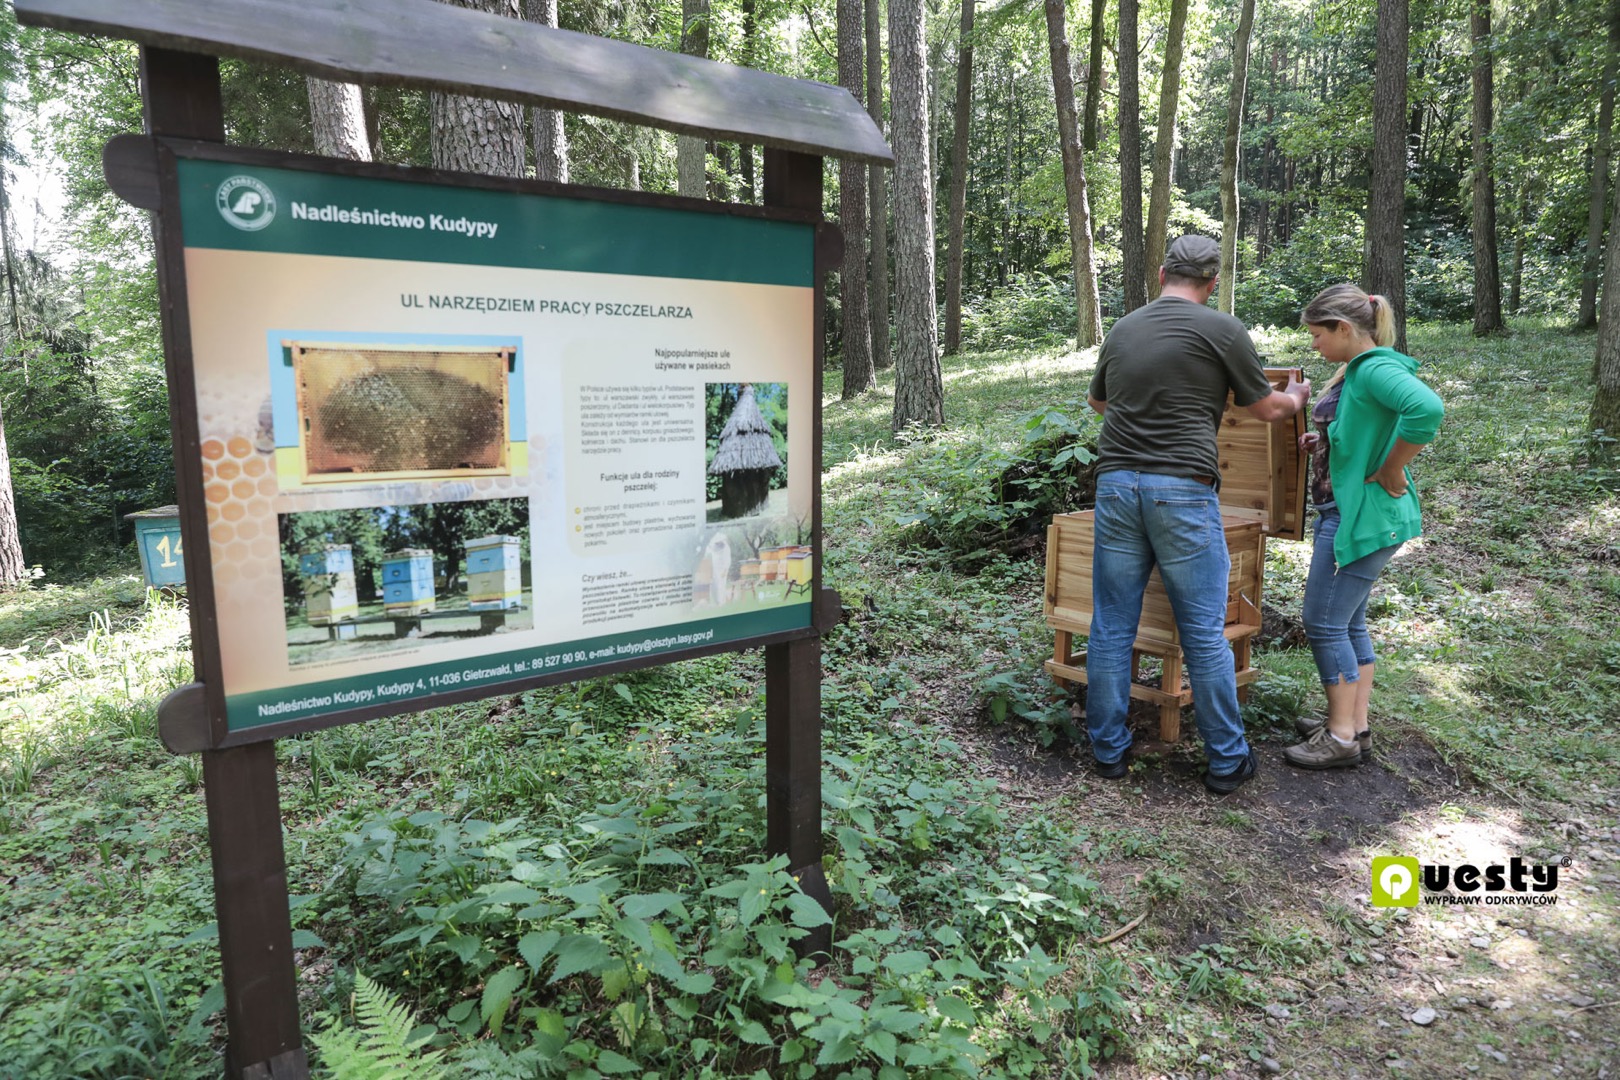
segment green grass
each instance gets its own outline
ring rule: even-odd
[[[825,641],[826,864],[845,950],[827,971],[793,963],[789,942],[815,918],[764,852],[763,667],[757,654],[725,656],[282,740],[278,753],[306,1032],[348,1019],[357,971],[403,1002],[458,1076],[1073,1076],[1117,1054],[1152,1072],[1248,1065],[1273,1039],[1256,1006],[1300,997],[1293,974],[1354,978],[1403,926],[1328,895],[1307,912],[1260,911],[1224,942],[1192,948],[1157,917],[1113,947],[1089,943],[1142,913],[1210,915],[1278,875],[1251,840],[1268,826],[1250,806],[1103,816],[1106,796],[1068,770],[1066,716],[1037,671],[1047,651],[1039,554],[1016,542],[967,569],[922,543],[905,520],[930,484],[970,497],[985,450],[1020,453],[1023,415],[1082,399],[1092,357],[1051,350],[962,356],[945,364],[947,430],[927,438],[890,435],[892,372],[870,396],[845,404],[829,371],[826,440],[826,579],[856,616]],[[124,575],[62,587],[34,585],[0,600],[0,924],[0,1061],[20,1077],[218,1074],[221,1040],[211,883],[197,759],[172,759],[156,741],[155,701],[191,674],[185,612]],[[1542,326],[1482,344],[1457,327],[1414,327],[1410,348],[1448,404],[1447,426],[1416,466],[1429,535],[1391,567],[1372,614],[1383,660],[1375,707],[1386,730],[1413,731],[1532,821],[1608,816],[1620,739],[1620,515],[1614,475],[1588,461],[1582,436],[1592,340]],[[1320,703],[1308,652],[1267,652],[1247,717],[1256,733],[1278,740]],[[1305,545],[1271,545],[1267,601],[1297,613]],[[1303,334],[1282,331],[1261,342],[1276,363],[1305,362]],[[1025,789],[1006,762],[1049,762],[1061,778]],[[1257,852],[1205,879],[1198,847]],[[1458,829],[1491,819],[1473,803],[1437,813]],[[996,693],[1005,705],[999,727],[984,720]]]

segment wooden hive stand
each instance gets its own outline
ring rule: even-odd
[[[1230,561],[1225,636],[1232,645],[1240,700],[1247,700],[1247,688],[1259,675],[1252,665],[1252,644],[1261,627],[1266,537],[1304,538],[1305,458],[1297,448],[1304,420],[1302,415],[1272,424],[1261,422],[1229,400],[1218,434],[1222,520]],[[1045,616],[1056,637],[1053,657],[1044,664],[1049,675],[1062,685],[1086,684],[1086,652],[1075,648],[1075,638],[1089,635],[1092,614],[1093,510],[1055,515],[1048,531]],[[1194,701],[1185,677],[1184,658],[1169,599],[1156,568],[1149,578],[1132,656],[1130,697],[1159,707],[1159,738],[1168,745],[1179,741],[1181,711]],[[1157,686],[1140,680],[1143,658],[1154,658],[1161,664]],[[1296,369],[1267,369],[1267,375],[1279,389],[1301,373]]]

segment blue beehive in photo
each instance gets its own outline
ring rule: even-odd
[[[329,625],[358,617],[358,607],[351,545],[328,544],[307,550],[299,555],[299,571],[303,586],[308,621],[314,626]]]
[[[435,609],[432,551],[423,549],[407,549],[385,555],[382,564],[382,583],[385,612],[390,615],[404,615],[431,612]]]
[[[511,536],[493,535],[465,541],[469,609],[476,611],[512,609],[521,606],[521,581],[520,538]]]

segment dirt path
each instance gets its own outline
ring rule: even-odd
[[[1288,767],[1281,751],[1294,738],[1280,731],[1250,732],[1262,760],[1258,779],[1224,800],[1208,795],[1199,781],[1200,757],[1190,730],[1174,754],[1141,760],[1123,781],[1097,780],[1081,747],[1042,750],[1016,732],[987,726],[967,701],[939,713],[960,718],[951,734],[993,775],[1014,811],[1061,814],[1086,836],[1084,866],[1120,905],[1121,923],[1144,913],[1141,926],[1109,946],[1134,974],[1128,1051],[1103,1071],[1122,1080],[1277,1075],[1299,1077],[1620,1077],[1620,812],[1605,792],[1572,793],[1570,804],[1543,805],[1457,773],[1413,730],[1377,731],[1374,761],[1357,769],[1315,774]],[[1427,864],[1560,863],[1554,906],[1372,908],[1369,863],[1374,854],[1408,854]],[[1139,737],[1151,737],[1156,719],[1145,710],[1132,718]]]

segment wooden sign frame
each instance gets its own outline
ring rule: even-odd
[[[131,38],[141,44],[141,80],[147,135],[115,138],[103,156],[110,185],[133,204],[153,212],[182,532],[192,579],[190,590],[195,682],[174,692],[160,707],[160,732],[172,752],[201,752],[228,1027],[225,1069],[231,1080],[307,1080],[309,1073],[299,1022],[274,738],[408,710],[377,706],[234,734],[225,727],[214,594],[180,228],[164,192],[167,153],[182,145],[194,154],[286,165],[287,156],[225,147],[218,57],[233,56],[284,64],[326,78],[457,91],[533,105],[562,108],[764,147],[764,207],[718,205],[697,200],[321,160],[320,167],[354,175],[425,179],[502,190],[793,221],[814,225],[812,532],[815,551],[808,628],[505,682],[490,689],[453,691],[411,704],[415,710],[757,645],[764,647],[766,690],[766,815],[768,851],[782,855],[805,893],[833,907],[822,865],[821,790],[820,635],[836,622],[841,604],[821,583],[821,377],[824,318],[823,276],[842,259],[842,235],[822,221],[823,154],[876,164],[892,164],[892,153],[863,109],[844,90],[504,19],[423,0],[318,0],[293,5],[260,0],[222,0],[200,7],[187,0],[13,0],[19,23]],[[804,954],[830,950],[832,928],[821,926],[798,944]],[[457,50],[421,47],[427,41],[461,41]]]

